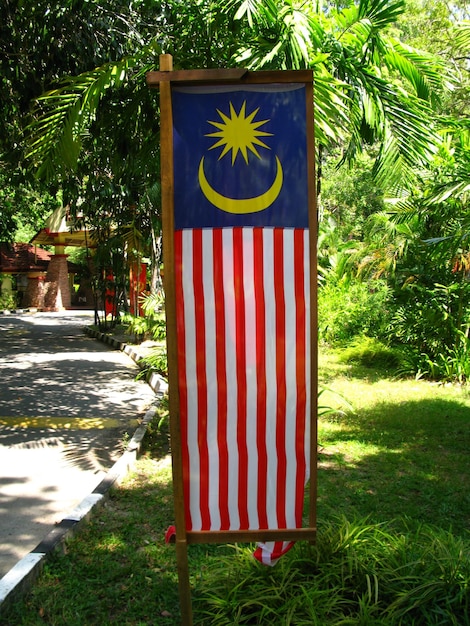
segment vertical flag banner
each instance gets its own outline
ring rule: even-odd
[[[178,380],[184,501],[187,531],[217,531],[301,528],[305,485],[308,478],[310,443],[310,360],[309,225],[306,104],[305,84],[297,83],[256,85],[172,86],[174,189],[174,239]],[[271,541],[258,546],[254,557],[271,565],[291,546],[289,542]]]

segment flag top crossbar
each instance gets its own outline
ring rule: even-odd
[[[256,72],[245,69],[235,69],[178,70],[154,71],[147,73],[146,77],[147,85],[152,88],[160,88],[161,83],[178,83],[187,85],[198,84],[237,83],[241,85],[246,84],[298,83],[313,83],[313,70],[256,71]]]
[[[147,85],[160,90],[161,165],[163,246],[165,274],[164,280],[167,324],[167,340],[169,384],[170,431],[172,446],[172,457],[176,536],[176,550],[181,612],[183,623],[192,626],[192,616],[187,545],[203,543],[316,540],[316,517],[317,427],[318,365],[317,361],[316,252],[317,228],[314,151],[313,90],[313,72],[309,70],[281,71],[261,71],[253,72],[243,69],[172,70],[172,55],[160,55],[160,71],[149,72],[146,77]],[[182,448],[180,417],[180,401],[178,387],[177,312],[175,285],[175,247],[174,186],[172,86],[224,84],[230,85],[277,84],[284,83],[304,83],[306,91],[306,115],[309,224],[310,274],[310,326],[311,330],[310,369],[311,373],[310,388],[311,405],[310,416],[310,464],[309,519],[307,527],[284,529],[213,530],[205,531],[187,530],[184,498]]]

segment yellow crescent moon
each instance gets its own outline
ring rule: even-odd
[[[198,177],[201,189],[206,198],[216,207],[226,212],[234,214],[245,214],[257,212],[264,210],[270,206],[277,198],[281,190],[283,183],[283,172],[281,162],[276,155],[277,170],[275,180],[269,189],[261,195],[250,198],[237,199],[224,196],[211,187],[205,175],[204,168],[204,155],[200,161]]]

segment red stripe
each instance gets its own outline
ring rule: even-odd
[[[286,414],[286,384],[285,321],[284,267],[284,236],[283,229],[274,229],[274,285],[276,313],[276,372],[277,394],[276,429],[277,473],[277,487],[276,504],[278,528],[286,528],[285,500],[286,496],[286,468],[287,462],[285,444]]]
[[[183,238],[181,232],[175,232],[175,248],[177,316],[177,347],[178,351],[183,473],[187,529],[192,529],[189,490],[188,405],[190,401],[197,402],[198,422],[198,447],[201,477],[200,484],[200,511],[203,531],[211,529],[209,499],[210,475],[207,423],[207,376],[206,333],[215,331],[217,339],[215,349],[217,385],[217,439],[219,462],[218,490],[221,530],[231,528],[228,496],[229,484],[229,455],[231,442],[227,441],[228,396],[229,386],[236,386],[237,403],[238,505],[240,528],[245,529],[249,527],[248,491],[255,498],[258,509],[259,528],[268,528],[268,515],[266,501],[267,486],[268,454],[276,453],[277,473],[275,477],[277,528],[286,527],[286,492],[295,486],[286,484],[287,465],[286,448],[287,408],[286,351],[286,309],[284,277],[284,229],[274,229],[273,267],[264,267],[264,228],[253,229],[253,266],[247,267],[243,252],[243,228],[235,228],[233,232],[233,284],[235,295],[235,326],[236,380],[227,381],[226,336],[229,329],[225,313],[225,289],[223,267],[224,256],[222,230],[214,229],[212,242],[214,264],[203,277],[203,240],[201,231],[192,231],[193,259],[194,320],[196,331],[195,355],[197,386],[196,398],[189,398],[186,376],[185,351],[186,320],[183,299]],[[287,306],[295,306],[296,357],[295,372],[297,388],[295,426],[289,415],[289,427],[296,429],[296,457],[295,512],[296,526],[301,526],[306,471],[305,438],[307,393],[306,366],[307,353],[305,273],[308,269],[304,266],[305,242],[303,230],[295,230],[294,235],[294,264],[293,273],[295,301]],[[244,274],[253,271],[256,336],[256,433],[257,459],[249,461],[257,463],[257,485],[248,485],[247,410],[246,301]],[[267,383],[266,378],[266,307],[264,277],[264,269],[273,272],[276,328],[275,347],[276,382],[276,450],[266,450]],[[204,282],[211,279],[215,297],[214,328],[206,328],[205,316]],[[276,542],[274,552],[281,550],[282,543]]]
[[[244,265],[243,254],[243,232],[241,228],[233,228],[233,235],[234,290],[235,294],[235,335],[237,360],[236,369],[238,397],[237,406],[237,444],[239,459],[238,492],[238,507],[240,519],[240,528],[245,530],[249,527],[248,504],[248,457],[246,439],[246,403],[247,399],[246,376],[246,367],[245,332],[246,328],[245,311],[245,299],[243,279],[243,269]]]
[[[190,488],[189,471],[189,455],[187,429],[187,388],[185,362],[185,327],[184,304],[182,280],[182,269],[183,265],[182,256],[183,252],[182,247],[182,231],[175,231],[175,291],[176,305],[178,313],[176,317],[177,335],[178,374],[180,417],[182,465],[183,483],[186,526],[188,530],[192,530],[192,522],[189,504],[190,500],[189,493]],[[171,388],[168,392],[172,393]]]
[[[267,473],[266,420],[267,400],[266,393],[266,344],[265,305],[264,286],[263,229],[255,228],[253,232],[253,244],[254,248],[253,255],[254,288],[256,327],[256,355],[257,387],[257,405],[256,409],[257,419],[257,434],[258,470],[257,505],[259,525],[261,529],[268,528],[268,521],[266,501],[267,485]]]
[[[210,530],[209,493],[209,458],[207,440],[207,389],[205,335],[206,331],[205,324],[205,311],[203,285],[203,261],[202,230],[193,230],[193,284],[195,304],[195,324],[197,395],[198,417],[198,442],[200,461],[200,494],[201,530]]]
[[[297,527],[302,527],[302,519],[306,473],[305,440],[307,390],[306,369],[307,348],[306,323],[306,311],[304,254],[305,250],[304,243],[304,231],[296,229],[294,233],[294,280],[296,315],[296,378],[297,386],[296,409],[296,457],[297,467],[295,492],[296,496],[295,514]]]
[[[227,434],[227,385],[226,362],[226,345],[225,341],[226,331],[226,325],[224,303],[223,256],[222,229],[214,229],[213,234],[213,273],[215,304],[216,361],[217,381],[217,419],[218,427],[217,434],[219,461],[219,504],[221,523],[220,530],[230,530],[230,519],[228,503],[228,457]]]

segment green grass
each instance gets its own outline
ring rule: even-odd
[[[338,364],[331,355],[320,360],[323,383],[337,393],[324,392],[321,403],[341,408],[341,397],[346,398],[352,407],[343,414],[338,412],[324,416],[319,425],[319,517],[327,518],[333,512],[340,512],[350,518],[368,516],[371,521],[382,523],[398,516],[436,525],[459,534],[469,528],[470,516],[470,494],[467,489],[470,482],[470,397],[467,389],[456,386],[444,386],[423,381],[394,379],[377,375],[377,371]],[[331,368],[337,373],[332,379]]]
[[[299,542],[274,568],[267,568],[252,560],[249,546],[189,546],[189,554],[195,623],[206,625],[263,624],[269,625],[370,626],[470,625],[470,495],[470,398],[465,388],[412,380],[394,380],[386,370],[377,371],[360,365],[348,365],[332,354],[322,354],[320,361],[322,392],[321,403],[334,409],[321,417],[319,425],[318,513],[319,527],[316,546]],[[180,625],[174,545],[164,544],[165,529],[174,522],[167,426],[164,414],[160,414],[146,437],[146,452],[134,471],[78,535],[67,544],[67,554],[56,554],[29,595],[0,611],[1,626],[30,626]]]

